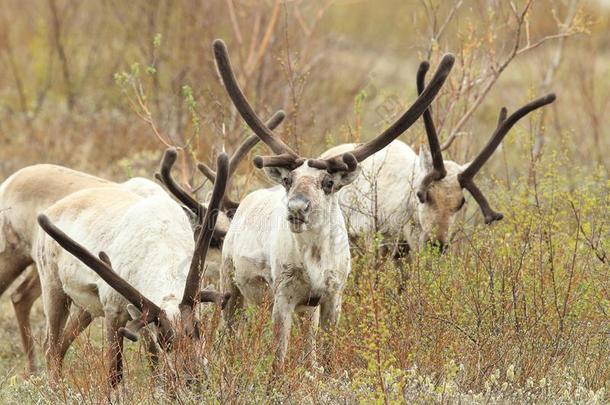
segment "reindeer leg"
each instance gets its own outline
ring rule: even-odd
[[[231,333],[233,327],[236,312],[243,307],[243,297],[241,292],[232,279],[235,272],[235,267],[232,259],[228,258],[223,261],[221,269],[221,291],[230,293],[230,296],[223,310],[222,309],[224,323]]]
[[[79,336],[82,331],[86,329],[93,319],[90,313],[79,307],[71,314],[71,315],[66,326],[63,331],[61,343],[60,356],[64,358],[73,341]]]
[[[36,373],[36,363],[33,338],[30,321],[30,315],[33,304],[41,294],[41,288],[39,276],[36,267],[31,267],[28,271],[27,276],[11,295],[11,299],[18,323],[24,350],[28,360],[28,369],[29,373]]]
[[[109,381],[112,388],[114,388],[122,381],[123,373],[123,355],[122,351],[123,347],[123,337],[118,332],[119,328],[123,327],[126,324],[110,314],[106,319],[106,330],[108,346],[109,374]]]
[[[286,355],[289,341],[292,322],[292,314],[294,309],[294,305],[291,305],[287,298],[281,294],[275,296],[272,316],[273,324],[273,333],[275,352],[273,367],[274,374],[279,374],[283,373],[284,366],[284,362]]]
[[[0,294],[1,296],[14,281],[32,262],[30,257],[19,253],[15,251],[17,248],[12,247],[9,242],[9,247],[0,254]],[[31,330],[29,322],[29,315],[31,304],[27,303],[28,296],[22,306],[17,304],[21,298],[16,291],[12,296],[13,305],[15,310],[25,352],[28,359],[28,368],[29,372],[34,372],[36,367],[35,364],[34,343],[31,334]],[[18,290],[26,289],[27,279],[19,286]],[[0,233],[0,238],[7,237]],[[37,272],[34,268],[33,273]],[[32,302],[37,299],[33,298]]]
[[[0,254],[0,297],[14,281],[32,262],[31,258],[14,252],[10,250],[6,250]]]
[[[302,355],[301,362],[308,364],[309,368],[313,370],[317,369],[316,352],[316,336],[319,324],[320,314],[320,306],[305,310],[301,315],[304,331],[305,329],[305,343]]]
[[[337,324],[338,324],[341,306],[341,297],[340,293],[338,293],[324,300],[320,304],[320,323],[323,330],[328,333],[333,334]],[[331,351],[334,346],[334,336],[331,336],[331,339],[325,339],[326,343],[321,351],[322,357],[322,365],[326,371],[330,371],[333,362],[331,360]]]
[[[61,371],[63,358],[60,354],[60,342],[63,330],[68,317],[71,300],[64,292],[61,287],[52,283],[46,283],[47,288],[42,291],[45,315],[46,317],[47,330],[45,344],[45,355],[52,382],[57,383],[61,376]]]
[[[231,330],[234,328],[235,318],[237,311],[243,308],[244,300],[242,293],[239,289],[235,284],[231,283],[230,289],[229,290],[230,296],[223,310],[222,309],[224,323],[229,330]]]

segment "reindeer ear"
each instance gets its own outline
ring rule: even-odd
[[[127,306],[127,310],[132,320],[137,320],[141,318],[142,314],[142,312],[136,307],[132,304],[128,304]]]
[[[427,145],[422,144],[420,147],[419,152],[419,158],[420,166],[421,170],[425,173],[430,173],[433,169],[433,163],[431,154],[429,149]]]
[[[277,184],[285,185],[285,179],[290,178],[290,171],[286,168],[278,166],[268,166],[264,168],[265,173],[269,179],[273,182]]]

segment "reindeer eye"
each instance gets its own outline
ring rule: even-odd
[[[283,185],[286,189],[290,189],[290,188],[292,184],[292,177],[290,176],[285,176],[287,177],[283,177],[282,181]]]

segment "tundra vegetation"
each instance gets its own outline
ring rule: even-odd
[[[177,381],[169,390],[163,375],[147,366],[149,353],[143,344],[125,344],[124,381],[114,390],[108,385],[105,324],[98,319],[74,341],[64,360],[62,380],[54,385],[45,370],[29,376],[10,296],[22,279],[16,280],[0,302],[0,399],[1,403],[144,402],[384,402],[607,402],[610,377],[610,176],[610,121],[610,11],[606,2],[593,0],[317,1],[129,1],[8,0],[0,12],[0,95],[0,179],[26,166],[43,162],[59,164],[120,183],[137,176],[152,178],[163,150],[171,145],[179,150],[173,174],[180,185],[199,201],[206,201],[212,183],[197,168],[198,160],[212,165],[221,150],[234,151],[249,134],[217,76],[210,45],[215,37],[227,40],[238,81],[259,115],[266,118],[282,107],[287,117],[275,133],[300,156],[316,157],[335,144],[364,142],[396,120],[417,96],[416,73],[422,59],[437,67],[444,53],[453,52],[456,62],[431,111],[445,159],[465,164],[483,148],[496,127],[501,106],[511,111],[553,91],[558,101],[521,119],[477,176],[477,184],[503,218],[489,226],[469,193],[448,234],[446,254],[425,248],[397,261],[387,255],[381,228],[353,241],[351,271],[343,290],[341,317],[335,329],[318,332],[318,345],[330,347],[327,370],[312,369],[301,357],[307,342],[297,317],[281,375],[273,377],[271,302],[244,309],[239,327],[231,337],[218,325],[218,311],[198,309],[197,319],[204,326],[197,353],[208,361],[199,383]],[[235,201],[269,183],[253,164],[241,164],[231,177],[227,195]],[[32,310],[33,337],[40,360],[45,327],[41,301]],[[428,142],[422,119],[398,139],[416,149]],[[256,145],[255,154],[269,155],[266,145]]]

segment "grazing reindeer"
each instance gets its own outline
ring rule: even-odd
[[[34,237],[38,230],[38,225],[34,219],[44,210],[61,199],[77,191],[89,188],[102,187],[120,187],[145,197],[155,195],[166,195],[165,191],[157,184],[145,178],[133,178],[123,183],[116,183],[64,167],[50,164],[39,164],[21,169],[9,177],[0,187],[0,296],[34,260],[31,253]],[[31,307],[41,294],[39,275],[35,268],[31,268],[11,296],[25,352],[28,359],[28,369],[32,374],[37,369],[30,320]],[[217,282],[221,256],[222,239],[227,232],[231,210],[236,209],[238,203],[232,202],[232,206],[225,208],[220,212],[206,261],[205,279]],[[190,217],[193,224],[197,223],[201,216],[200,204],[181,188],[171,177],[170,169],[175,160],[175,155],[170,153],[166,155],[166,163],[156,177],[191,213]],[[71,318],[64,334],[63,353],[69,348],[73,340],[90,321],[90,314],[78,308]],[[229,162],[230,173],[234,172],[242,160],[258,141],[258,137],[250,136],[239,146]],[[277,111],[266,124],[271,128],[276,128],[285,118],[284,111]]]
[[[188,219],[179,205],[166,195],[143,197],[119,188],[100,188],[86,189],[72,194],[54,204],[37,218],[41,228],[33,248],[36,253],[35,259],[41,279],[43,302],[47,323],[46,351],[47,363],[55,380],[61,371],[62,357],[60,339],[68,313],[69,304],[73,303],[87,311],[93,317],[104,316],[111,368],[109,380],[114,387],[122,380],[122,354],[123,336],[134,341],[138,339],[140,330],[150,324],[156,326],[156,337],[162,349],[169,350],[177,337],[199,338],[199,328],[194,316],[194,306],[200,301],[222,302],[226,297],[212,291],[199,292],[201,274],[218,215],[218,209],[224,193],[228,172],[228,157],[222,153],[218,158],[219,174],[195,245]],[[170,149],[165,153],[164,160],[175,160],[175,151]],[[81,240],[85,247],[74,240],[64,232],[68,233]],[[93,254],[85,246],[100,252],[98,257]],[[190,268],[186,268],[184,259],[190,257]]]
[[[313,348],[313,337],[319,321],[326,330],[338,322],[342,292],[351,269],[349,245],[343,217],[340,210],[337,191],[353,182],[360,172],[359,163],[383,148],[413,124],[437,95],[454,62],[453,55],[445,56],[431,82],[411,107],[389,128],[377,137],[345,154],[323,159],[306,159],[301,157],[274,135],[257,116],[241,91],[232,69],[224,41],[215,40],[214,49],[217,66],[227,92],[244,120],[258,137],[274,152],[275,156],[257,157],[253,161],[258,168],[263,168],[271,181],[280,185],[272,188],[255,191],[244,198],[236,212],[224,241],[221,280],[224,291],[230,291],[231,297],[224,312],[229,325],[236,310],[245,300],[249,303],[260,303],[269,286],[273,295],[273,309],[274,339],[276,347],[274,370],[281,371],[288,344],[293,312],[306,312],[310,319],[307,351]]]
[[[35,219],[39,213],[64,197],[82,189],[97,187],[118,187],[145,197],[155,195],[166,195],[163,189],[153,182],[142,178],[133,178],[126,182],[119,184],[63,167],[49,164],[40,164],[21,169],[5,180],[0,187],[0,296],[28,266],[33,263],[32,248],[38,229]],[[40,295],[40,283],[36,269],[32,268],[11,296],[19,327],[25,352],[28,358],[28,367],[31,373],[35,371],[34,343],[31,335],[30,312],[33,304]],[[71,337],[78,334],[79,327],[90,315],[78,310],[71,319],[66,336]]]
[[[418,156],[410,147],[399,141],[394,141],[385,149],[375,154],[362,165],[362,174],[351,187],[339,191],[343,211],[347,220],[350,236],[369,235],[379,231],[390,239],[399,239],[394,248],[394,257],[400,257],[402,244],[406,241],[409,248],[417,249],[427,244],[437,245],[442,252],[447,244],[448,231],[465,202],[463,190],[468,190],[480,207],[486,224],[502,219],[504,215],[493,210],[480,190],[472,180],[489,158],[515,123],[529,113],[556,100],[554,94],[549,94],[522,107],[508,117],[506,109],[501,109],[498,125],[486,146],[472,162],[463,165],[443,159],[430,108],[423,114],[426,132],[431,152],[422,147]],[[358,147],[354,144],[344,144],[331,149],[323,154],[322,158],[348,152]],[[423,61],[418,71],[417,78],[418,93],[423,93],[428,63]]]

